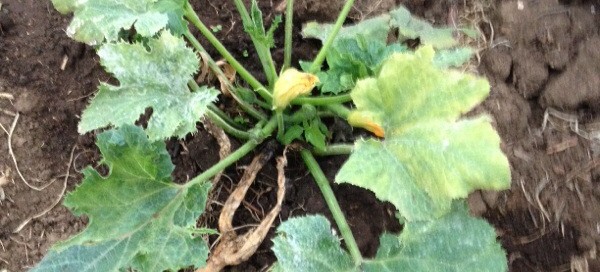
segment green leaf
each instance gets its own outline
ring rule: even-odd
[[[400,235],[383,234],[380,240],[380,246],[374,259],[364,260],[360,271],[353,263],[348,253],[341,249],[338,238],[332,233],[330,224],[323,216],[315,215],[290,219],[282,224],[277,230],[278,235],[273,240],[273,251],[277,258],[277,263],[273,266],[274,271],[304,272],[313,271],[350,271],[383,272],[410,271],[420,272],[437,271],[444,272],[481,271],[498,272],[507,270],[507,262],[506,255],[497,241],[494,228],[483,220],[469,216],[465,203],[455,201],[450,212],[437,220],[431,221],[408,222]]]
[[[362,21],[357,24],[343,27],[338,33],[334,41],[342,39],[354,39],[360,35],[369,41],[375,41],[384,43],[387,41],[388,33],[390,30],[390,24],[391,16],[384,14],[373,18]],[[332,31],[334,24],[327,23],[323,24],[315,22],[309,22],[303,26],[301,33],[304,38],[315,38],[324,42]]]
[[[339,239],[332,234],[332,227],[325,217],[318,215],[312,215],[303,217],[293,218],[282,223],[277,229],[278,236],[273,239],[273,251],[277,258],[278,262],[275,268],[280,271],[293,272],[324,271],[338,272],[345,271],[357,271],[349,254],[341,249]]]
[[[486,221],[469,216],[465,203],[455,203],[451,213],[435,221],[417,222],[407,223],[399,236],[388,234],[382,235],[378,252],[374,260],[366,260],[362,266],[366,272],[425,271],[454,272],[493,272],[508,271],[506,255],[497,241],[495,231]]]
[[[388,56],[395,52],[402,52],[407,50],[407,47],[398,43],[387,45],[387,38],[391,28],[389,15],[382,15],[380,16],[366,20],[354,25],[343,27],[339,32],[327,54],[326,59],[328,70],[317,73],[320,81],[319,85],[321,92],[325,94],[329,93],[336,94],[352,89],[358,79],[373,76],[380,65]],[[320,24],[312,22],[305,25],[302,31],[303,38],[317,38],[324,42],[327,37],[333,28],[333,24]]]
[[[414,54],[394,54],[383,66],[377,78],[371,78],[360,81],[351,93],[356,109],[349,114],[352,119],[375,123],[384,129],[386,140],[359,140],[353,153],[336,176],[336,182],[347,182],[373,191],[379,199],[391,202],[407,220],[427,220],[441,216],[449,210],[452,199],[463,198],[475,189],[488,189],[499,190],[509,188],[510,176],[508,161],[500,149],[500,138],[490,124],[487,116],[457,121],[458,118],[483,100],[489,92],[489,86],[486,80],[454,71],[441,70],[432,64],[434,53],[432,47],[423,47]]]
[[[398,43],[387,45],[383,42],[369,40],[359,34],[356,38],[350,38],[338,39],[328,52],[326,58],[328,70],[317,74],[321,82],[320,86],[322,93],[330,93],[337,94],[352,89],[358,80],[364,78],[375,75],[382,62],[394,53],[407,51],[407,47]]]
[[[145,37],[152,37],[162,29],[166,27],[179,34],[185,30],[186,26],[183,20],[184,5],[186,1],[182,0],[52,0],[56,9],[63,14],[73,12],[74,16],[72,21],[67,29],[67,34],[75,40],[86,43],[90,45],[97,45],[106,41],[111,42],[119,39],[119,33],[123,30],[128,30],[134,27],[136,32]]]
[[[306,141],[314,146],[318,149],[322,150],[326,148],[326,136],[323,130],[323,125],[320,119],[316,118],[311,120],[308,122],[304,122],[303,127],[304,125],[304,134]],[[327,131],[326,127],[324,131]]]
[[[120,271],[131,268],[141,271],[153,271],[176,270],[190,266],[201,267],[208,256],[208,247],[202,238],[194,235],[199,230],[195,229],[196,220],[204,210],[210,184],[206,183],[192,186],[184,186],[173,183],[170,176],[173,167],[163,142],[150,143],[142,129],[134,126],[124,126],[120,128],[99,134],[97,144],[103,157],[102,163],[109,167],[109,175],[104,177],[90,166],[84,170],[84,179],[81,185],[65,198],[65,205],[77,215],[85,215],[90,219],[87,228],[77,235],[66,241],[54,246],[33,271]]]
[[[293,141],[297,139],[300,139],[304,131],[304,127],[297,125],[293,125],[286,130],[284,135],[282,141],[284,145],[288,145]]]
[[[391,23],[393,26],[398,27],[401,38],[408,39],[414,39],[419,38],[422,45],[431,45],[435,48],[449,48],[458,45],[458,40],[455,39],[454,35],[455,31],[461,31],[469,36],[473,35],[472,31],[468,29],[460,29],[439,27],[435,27],[426,21],[413,16],[410,13],[405,7],[399,7],[399,8],[390,12],[392,18]]]
[[[281,16],[276,16],[272,22],[271,25],[266,32],[265,29],[261,11],[258,6],[257,0],[253,0],[251,6],[250,12],[250,16],[251,21],[249,22],[244,21],[244,28],[247,33],[251,36],[253,40],[258,42],[267,48],[272,48],[275,46],[274,39],[274,33],[277,28],[282,21]]]
[[[82,133],[111,125],[118,127],[128,124],[134,124],[147,108],[153,108],[152,117],[148,120],[147,133],[152,141],[164,139],[173,136],[183,138],[186,134],[196,132],[196,123],[204,114],[208,105],[217,98],[218,92],[213,88],[202,87],[196,92],[191,93],[186,85],[198,68],[199,62],[194,52],[185,46],[185,42],[180,38],[176,37],[165,31],[156,39],[150,39],[146,45],[138,43],[133,44],[123,43],[104,44],[98,52],[103,66],[119,80],[119,86],[102,83],[97,94],[92,100],[89,106],[84,110],[78,130]]]

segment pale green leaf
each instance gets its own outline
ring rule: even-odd
[[[111,170],[105,178],[90,166],[84,170],[85,177],[81,185],[66,197],[65,204],[77,215],[85,215],[90,219],[87,228],[76,236],[55,246],[33,271],[121,271],[128,268],[132,268],[142,271],[153,271],[176,270],[190,266],[199,267],[203,265],[208,254],[208,247],[201,237],[194,235],[197,231],[195,226],[198,216],[203,212],[210,184],[194,185],[190,187],[178,185],[172,182],[170,177],[173,167],[163,142],[150,143],[142,129],[132,126],[125,126],[119,129],[107,131],[98,136],[98,145],[103,156],[103,163]]]
[[[292,218],[282,223],[277,229],[278,236],[273,239],[273,251],[277,258],[278,262],[274,271],[299,272],[326,271],[330,272],[353,271],[357,271],[349,254],[341,249],[339,239],[332,234],[332,228],[329,222],[326,218],[320,215],[313,215],[304,217]]]
[[[377,256],[372,260],[366,260],[362,266],[366,272],[426,271],[449,272],[497,272],[508,271],[506,255],[497,241],[494,228],[483,220],[471,217],[463,203],[455,203],[452,212],[435,221],[413,222],[407,223],[399,236],[388,234],[384,234],[381,238]]]
[[[277,258],[277,263],[272,267],[272,271],[306,272],[319,271],[351,271],[384,272],[409,271],[420,272],[438,271],[443,272],[460,272],[465,271],[500,272],[508,270],[506,255],[497,241],[494,228],[483,220],[469,216],[465,203],[456,201],[449,212],[438,220],[413,222],[406,223],[401,235],[382,234],[377,255],[374,259],[365,259],[359,269],[354,265],[348,253],[341,249],[339,239],[332,233],[330,224],[324,216],[316,215],[290,219],[277,228],[278,235],[274,240],[273,250]]]
[[[388,33],[390,29],[390,15],[385,14],[373,18],[362,21],[357,24],[343,27],[338,33],[335,40],[344,39],[353,39],[360,35],[368,40],[385,43],[387,41]],[[327,23],[323,24],[315,22],[309,22],[303,26],[301,34],[305,38],[314,38],[325,41],[333,29],[333,24]]]
[[[216,99],[218,92],[211,88],[202,87],[198,92],[190,92],[187,85],[199,66],[199,61],[194,52],[185,46],[185,42],[180,38],[176,37],[165,31],[156,39],[150,39],[147,44],[148,49],[142,44],[115,43],[103,45],[98,52],[103,66],[119,80],[119,86],[102,83],[97,94],[92,100],[89,106],[84,110],[78,131],[82,133],[111,125],[118,127],[127,124],[134,124],[147,108],[153,108],[152,117],[148,120],[147,133],[152,141],[164,139],[172,136],[183,137],[187,134],[196,132],[196,123],[204,114],[209,104]]]
[[[137,34],[147,37],[151,37],[157,33],[163,28],[168,27],[177,33],[181,33],[185,27],[183,20],[183,14],[185,1],[181,0],[52,0],[55,7],[59,12],[64,13],[74,12],[74,16],[72,21],[67,29],[67,34],[74,39],[78,41],[93,45],[101,44],[105,41],[111,42],[119,39],[119,33],[123,30],[130,30],[133,26]]]
[[[471,58],[474,52],[471,48],[467,48],[461,47],[462,48],[457,48],[441,50],[437,51],[434,58],[433,63],[439,68],[443,69],[453,67],[459,67],[467,63]]]
[[[357,120],[374,123],[382,127],[385,133],[385,141],[359,140],[353,153],[335,178],[337,182],[347,182],[373,191],[379,199],[391,202],[408,221],[431,219],[442,215],[450,209],[451,200],[465,197],[475,189],[505,189],[509,187],[510,173],[507,159],[500,149],[500,139],[486,117],[456,121],[459,117],[484,99],[489,91],[489,84],[483,79],[453,71],[441,70],[432,63],[434,51],[426,47],[413,54],[395,54],[382,67],[378,77],[360,81],[350,95],[358,108],[350,113]]]
[[[391,23],[393,26],[398,27],[401,38],[408,39],[414,39],[419,38],[422,45],[431,45],[436,48],[449,48],[458,45],[458,40],[455,39],[454,34],[456,30],[461,31],[468,35],[472,35],[472,31],[467,29],[457,29],[446,27],[435,27],[426,21],[413,16],[411,14],[405,7],[399,7],[399,8],[390,12],[392,18]]]

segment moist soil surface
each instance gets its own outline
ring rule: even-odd
[[[472,213],[484,217],[496,227],[499,238],[508,255],[510,271],[600,271],[600,263],[596,257],[600,240],[600,141],[600,44],[600,4],[595,1],[542,0],[500,1],[487,0],[457,1],[362,1],[358,0],[347,22],[355,22],[378,14],[402,3],[414,13],[437,25],[468,25],[477,27],[482,34],[480,39],[469,44],[479,49],[473,70],[488,78],[492,87],[490,97],[474,111],[490,113],[502,139],[502,147],[511,162],[512,188],[501,192],[475,192],[468,198]],[[83,229],[87,219],[74,217],[60,202],[64,193],[74,189],[81,180],[80,170],[87,165],[98,166],[99,154],[94,144],[95,134],[78,135],[77,130],[78,117],[100,82],[111,79],[100,67],[94,49],[71,40],[64,34],[71,17],[58,14],[48,0],[0,0],[0,123],[3,127],[0,136],[0,271],[25,271],[39,262],[52,244],[65,239]],[[401,227],[394,218],[394,206],[378,201],[372,193],[352,186],[332,185],[364,256],[373,256],[378,246],[378,237],[384,232],[399,232]],[[216,36],[261,80],[259,63],[231,1],[192,1],[207,26],[222,26]],[[278,223],[291,216],[320,213],[332,218],[319,191],[297,154],[289,152],[286,173],[289,184]],[[199,133],[181,140],[170,140],[167,145],[176,167],[174,178],[182,183],[217,162],[219,148],[216,140],[199,125]],[[257,224],[275,204],[277,187],[275,161],[262,170],[233,221],[236,226]],[[344,1],[297,0],[296,4],[294,61],[313,58],[320,45],[314,41],[302,41],[299,34],[300,24],[312,20],[327,22],[334,20]],[[252,160],[250,155],[228,169],[223,177],[203,219],[211,227],[215,227],[222,202],[238,181],[244,167]],[[250,260],[227,270],[234,271],[265,271],[275,259],[270,249],[272,232]],[[280,1],[259,1],[267,22],[283,11]],[[323,158],[320,162],[330,181],[346,157]],[[282,61],[282,29],[276,33],[275,60]]]

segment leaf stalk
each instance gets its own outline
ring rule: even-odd
[[[328,51],[332,45],[345,20],[353,5],[354,0],[347,0],[341,11],[331,32],[317,55],[314,60],[309,70],[313,74],[319,71]]]
[[[267,90],[251,73],[242,66],[224,46],[212,33],[212,32],[200,19],[191,6],[188,1],[186,4],[184,16],[186,17],[188,21],[194,25],[206,38],[225,59],[238,73],[253,89],[257,90],[262,89]],[[269,104],[272,100],[272,95],[268,92],[258,92]]]
[[[218,77],[226,78],[224,73],[196,38],[188,30],[184,35],[196,50],[201,53],[204,53],[203,57],[207,62],[211,70],[216,73]],[[244,111],[254,118],[258,120],[265,121],[269,118],[263,113],[256,109],[251,105],[242,99],[240,99],[235,87],[230,83],[226,82],[227,87],[230,91],[234,99],[240,106]],[[198,86],[194,81],[193,83]],[[194,89],[193,85],[191,89]]]
[[[277,75],[274,63],[272,58],[271,53],[269,48],[259,41],[255,39],[254,35],[250,35],[255,49],[256,50],[269,84],[269,86],[273,86],[274,83],[277,78]],[[252,21],[248,11],[241,0],[234,0],[237,9],[240,14],[242,21],[244,25],[251,25]]]
[[[337,200],[336,199],[332,189],[325,175],[312,154],[309,150],[305,149],[301,151],[301,156],[316,182],[321,191],[326,202],[338,227],[352,258],[358,267],[362,262],[362,256],[355,239]]]
[[[285,26],[284,31],[285,29],[284,44],[284,59],[283,70],[291,67],[292,51],[292,45],[293,41],[292,37],[293,25],[293,10],[294,0],[287,0],[286,7],[285,22]]]
[[[237,161],[256,148],[266,138],[274,131],[277,126],[276,118],[271,118],[267,124],[262,128],[260,130],[255,137],[253,137],[239,148],[228,156],[217,163],[208,169],[185,184],[186,187],[190,187],[194,185],[202,183],[207,181],[218,173]]]

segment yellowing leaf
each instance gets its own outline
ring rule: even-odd
[[[308,73],[300,72],[295,69],[291,68],[284,71],[277,80],[274,87],[273,109],[284,109],[290,102],[290,101],[299,96],[304,94],[308,94],[319,80],[315,75]]]
[[[349,122],[353,125],[363,127],[377,134],[382,127],[386,140],[358,140],[352,154],[336,176],[336,182],[347,182],[373,191],[379,199],[392,202],[407,221],[430,220],[444,215],[449,211],[453,199],[465,198],[472,191],[478,189],[502,190],[510,186],[510,172],[507,158],[500,149],[500,139],[485,116],[472,119],[458,120],[461,116],[483,100],[489,92],[489,84],[483,79],[456,71],[440,69],[434,62],[435,51],[430,47],[424,47],[414,53],[396,54],[384,63],[377,77],[359,81],[351,93],[356,109],[349,114]]]

